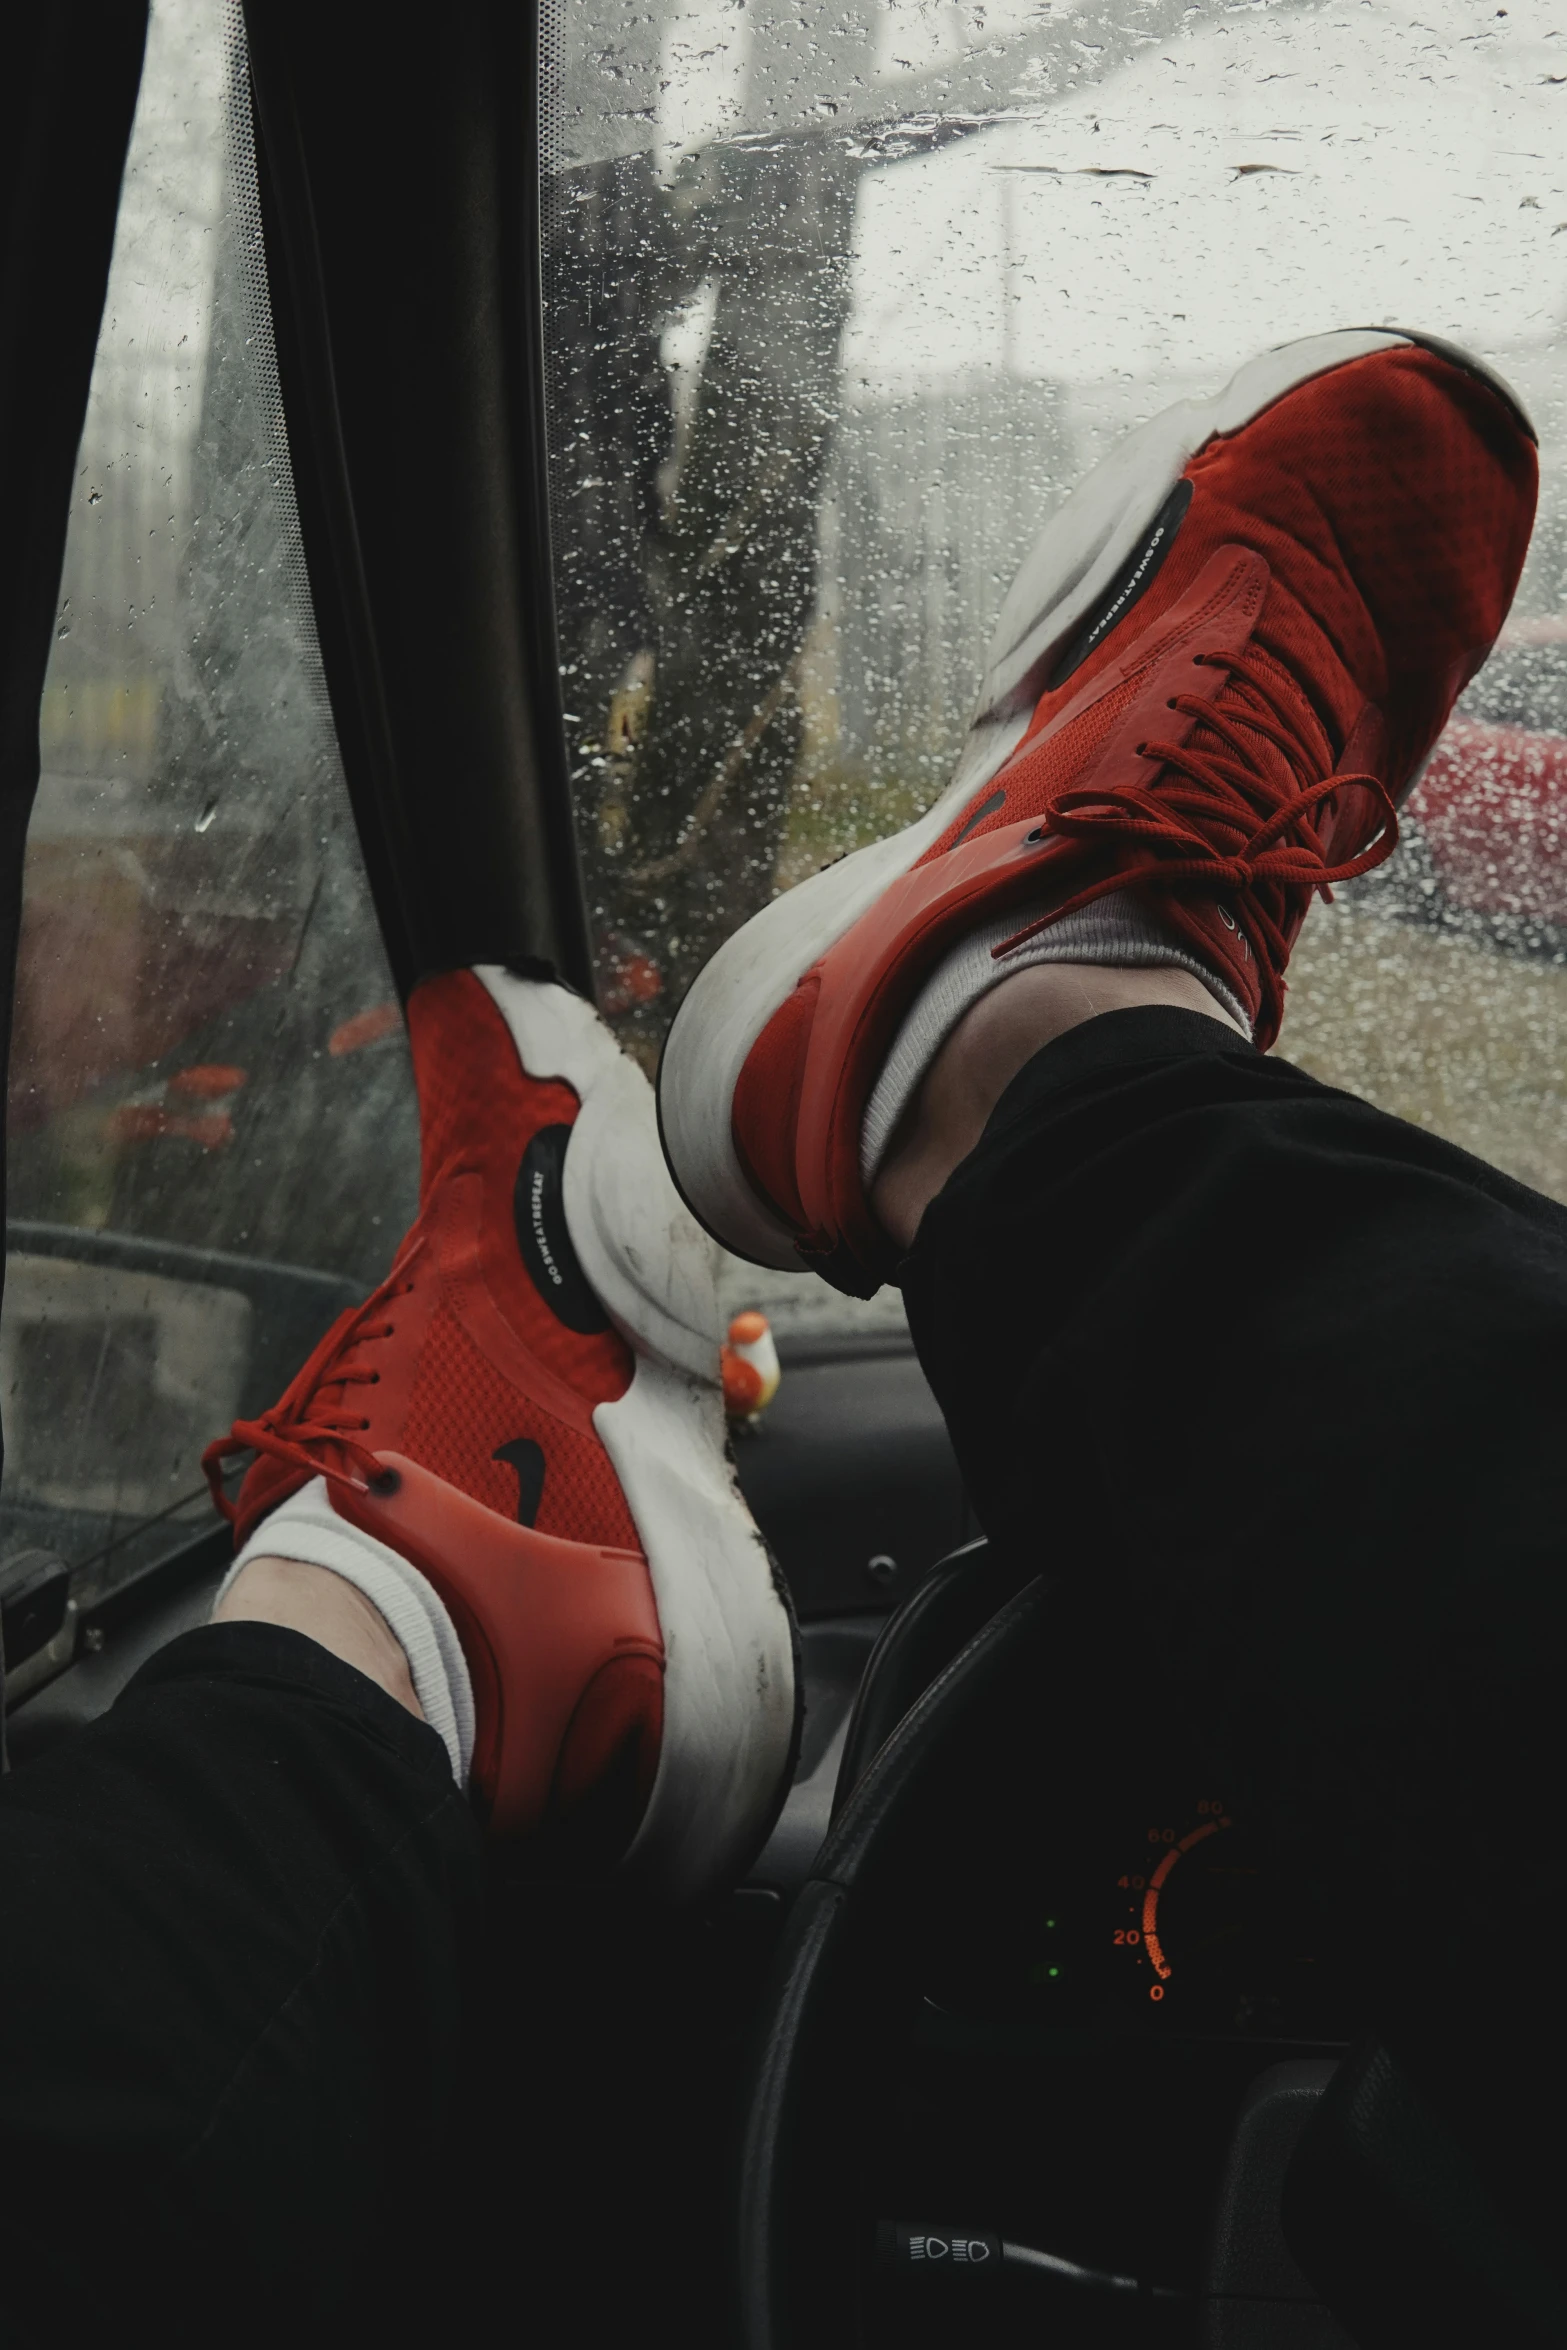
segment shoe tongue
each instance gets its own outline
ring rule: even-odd
[[[362,1334],[365,1326],[380,1324],[390,1304],[386,1293],[395,1283],[399,1283],[426,1246],[425,1236],[416,1229],[406,1240],[385,1279],[345,1325],[343,1334],[312,1381],[307,1396],[313,1396],[339,1382],[345,1370],[359,1367],[367,1342]]]
[[[1244,763],[1291,796],[1332,772],[1341,746],[1335,743],[1293,672],[1268,649],[1254,641],[1246,656],[1249,666],[1264,678],[1278,707],[1272,707],[1249,681],[1244,670],[1236,670],[1227,678],[1212,707],[1236,730],[1244,749]],[[1188,752],[1217,756],[1232,765],[1243,757],[1234,744],[1207,722],[1199,719],[1187,741]],[[1272,733],[1283,733],[1299,744],[1300,760],[1294,762],[1272,738]]]

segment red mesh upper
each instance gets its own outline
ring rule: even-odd
[[[595,1436],[571,1428],[514,1387],[490,1362],[454,1315],[439,1308],[422,1344],[400,1450],[509,1519],[517,1513],[518,1477],[512,1466],[493,1457],[498,1448],[519,1438],[535,1440],[545,1452],[545,1473],[536,1524],[541,1532],[612,1547],[639,1548],[639,1538],[607,1455]]]
[[[1505,619],[1532,529],[1537,479],[1536,451],[1501,400],[1481,380],[1436,354],[1406,346],[1352,361],[1289,392],[1236,433],[1211,440],[1185,468],[1196,494],[1153,586],[1064,685],[1040,698],[1019,753],[976,803],[1004,787],[1006,798],[969,837],[1042,812],[1105,731],[1097,708],[1039,755],[1028,746],[1098,675],[1123,663],[1136,640],[1152,637],[1219,546],[1240,545],[1264,555],[1273,579],[1252,643],[1275,658],[1327,729],[1335,757],[1366,700],[1382,706],[1387,780],[1396,796],[1438,735],[1454,699],[1479,665]],[[944,849],[963,828],[967,809],[943,838]]]
[[[1373,773],[1397,801],[1502,627],[1527,547],[1538,483],[1535,450],[1509,409],[1480,379],[1438,355],[1410,346],[1356,360],[1291,392],[1234,434],[1211,441],[1186,467],[1195,496],[1156,585],[1077,675],[1039,702],[1024,747],[998,779],[1006,798],[978,831],[1048,813],[1087,763],[1062,752],[1066,735],[1040,740],[1041,731],[1109,666],[1161,641],[1161,622],[1221,548],[1241,547],[1263,556],[1269,585],[1249,645],[1256,673],[1271,680],[1306,762],[1294,772],[1252,720],[1262,708],[1243,674],[1233,676],[1213,706],[1242,729],[1251,768],[1293,797],[1331,773],[1355,732],[1358,755],[1347,764]],[[1249,894],[1241,930],[1187,881],[1159,910],[1224,976],[1258,1025],[1258,1042],[1272,1043],[1288,955],[1311,900],[1311,884],[1270,883]],[[1304,819],[1293,837],[1323,846],[1328,864],[1355,860],[1384,829],[1386,805],[1359,789]],[[1244,797],[1216,793],[1205,829],[1219,855],[1239,854],[1253,827]],[[1103,831],[1058,873],[1062,903],[1080,883],[1083,856],[1114,856],[1113,836]],[[1127,843],[1119,861],[1151,896],[1147,836]],[[1222,735],[1200,724],[1186,746],[1194,756],[1224,749]],[[1190,863],[1173,835],[1167,861]],[[1183,787],[1178,766],[1165,779],[1172,795]],[[1368,737],[1368,711],[1381,722]]]
[[[584,1335],[565,1328],[541,1296],[522,1263],[515,1239],[512,1190],[529,1139],[546,1126],[574,1123],[579,1102],[569,1085],[532,1079],[523,1071],[505,1021],[484,986],[470,972],[458,971],[422,983],[409,1002],[409,1029],[421,1114],[421,1200],[428,1206],[442,1178],[461,1169],[479,1169],[485,1174],[485,1267],[487,1283],[506,1320],[540,1361],[594,1404],[624,1394],[633,1370],[630,1350],[615,1331]]]
[[[355,1438],[369,1452],[399,1452],[510,1520],[518,1515],[517,1470],[493,1457],[499,1447],[526,1438],[544,1451],[544,1474],[535,1524],[541,1531],[588,1543],[636,1550],[640,1540],[608,1456],[586,1421],[591,1408],[624,1394],[633,1371],[630,1349],[614,1329],[582,1335],[559,1322],[525,1269],[516,1238],[512,1192],[528,1141],[540,1128],[574,1123],[579,1104],[571,1087],[525,1074],[506,1023],[484,985],[467,971],[426,980],[410,999],[409,1022],[422,1131],[421,1210],[392,1275],[358,1321],[369,1335],[347,1339],[309,1373],[311,1389],[283,1418],[294,1423],[335,1409],[364,1415]],[[311,1473],[309,1466],[261,1452],[247,1475],[238,1506],[241,1534]],[[455,1199],[467,1213],[455,1237],[466,1244],[477,1215],[479,1304],[470,1309],[471,1264],[453,1287],[447,1210]],[[329,1373],[357,1363],[376,1371],[374,1385],[334,1385]],[[485,1351],[484,1299],[505,1324]],[[305,1450],[341,1467],[341,1447],[311,1440]],[[582,1403],[575,1426],[560,1415],[572,1405],[553,1388],[557,1380]]]

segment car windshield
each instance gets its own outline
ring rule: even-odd
[[[1551,745],[1567,721],[1567,499],[1561,462],[1563,321],[1567,318],[1567,30],[1537,5],[1232,5],[1230,0],[989,0],[982,7],[925,0],[691,0],[634,10],[578,0],[549,17],[543,153],[557,598],[572,775],[605,1001],[624,1038],[648,1060],[703,957],[773,894],[917,814],[947,781],[970,716],[999,599],[1043,519],[1122,431],[1179,397],[1210,392],[1257,349],[1331,326],[1397,322],[1461,342],[1500,368],[1531,407],[1543,444],[1541,521],[1512,622],[1411,804],[1400,859],[1314,915],[1295,963],[1281,1050],[1567,1199],[1567,763]],[[801,1285],[751,1273],[786,1318]],[[848,1321],[858,1309],[822,1295],[809,1310]]]

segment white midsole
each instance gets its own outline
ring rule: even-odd
[[[570,1083],[582,1103],[566,1156],[564,1202],[568,1231],[586,1279],[634,1352],[633,1380],[623,1396],[594,1410],[594,1425],[620,1483],[647,1558],[666,1654],[662,1743],[648,1810],[622,1867],[679,1900],[744,1867],[775,1805],[794,1739],[796,1697],[792,1625],[766,1550],[733,1475],[718,1377],[721,1319],[716,1290],[716,1252],[680,1204],[660,1152],[647,1082],[588,1004],[563,987],[515,978],[498,966],[480,966],[476,974],[499,1008],[530,1076]]]
[[[958,812],[1005,763],[1021,739],[1052,663],[1107,592],[1195,453],[1217,434],[1232,433],[1296,386],[1355,359],[1415,339],[1395,330],[1355,328],[1296,341],[1248,362],[1213,398],[1178,402],[1127,436],[1092,471],[1045,525],[1005,599],[993,637],[977,713],[951,784],[927,813],[902,831],[853,853],[778,897],[728,939],[699,974],[672,1023],[659,1074],[659,1113],[664,1146],[683,1196],[701,1223],[734,1253],[778,1270],[801,1270],[792,1231],[760,1201],[740,1166],[730,1129],[735,1086],[756,1039],[801,978],[939,838]]]

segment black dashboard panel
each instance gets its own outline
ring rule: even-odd
[[[785,1575],[801,1619],[887,1609],[899,1603],[933,1564],[975,1533],[949,1437],[934,1397],[908,1341],[846,1339],[780,1348],[784,1369],[780,1391],[755,1430],[738,1432],[733,1449],[742,1489]]]

